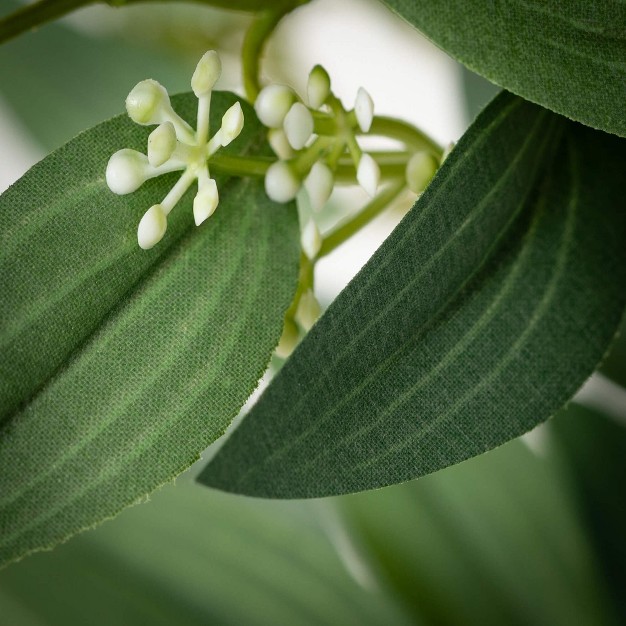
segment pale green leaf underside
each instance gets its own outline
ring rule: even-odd
[[[623,142],[617,138],[579,126],[509,94],[502,94],[484,111],[450,156],[422,197],[372,259],[315,326],[252,411],[201,475],[200,481],[225,490],[266,497],[314,497],[364,490],[405,481],[437,470],[494,447],[529,430],[561,407],[596,367],[617,328],[624,304],[626,214],[623,209]],[[552,167],[548,162],[558,144]]]
[[[101,626],[149,624],[153,626],[264,626],[272,624],[296,626],[393,624],[398,626],[412,624],[388,595],[364,589],[349,575],[324,530],[315,520],[315,509],[294,503],[270,503],[230,497],[186,484],[178,484],[156,494],[150,503],[124,511],[115,521],[74,539],[50,553],[38,554],[0,573],[0,626]]]
[[[539,0],[498,0],[492,3],[481,0],[382,0],[390,7],[452,56],[493,82],[523,97],[580,122],[622,136],[626,136],[626,118],[623,105],[626,95],[626,4],[621,0],[543,2]]]
[[[165,239],[148,253],[137,248],[135,227],[144,210],[164,197],[177,174],[149,181],[137,193],[122,197],[110,193],[103,179],[108,156],[121,147],[144,148],[149,128],[141,128],[122,115],[87,131],[34,167],[0,198],[0,275],[2,283],[0,346],[0,519],[0,563],[46,546],[119,511],[189,466],[207,445],[220,436],[255,386],[280,335],[283,316],[295,289],[298,260],[298,226],[294,207],[270,203],[259,180],[217,178],[221,202],[215,215],[198,229],[192,224],[192,188],[173,212]],[[245,107],[246,131],[233,145],[233,150],[259,150],[263,135],[250,107]],[[188,95],[174,99],[174,106],[191,119],[195,114],[195,97]],[[234,97],[227,94],[214,94],[214,126]]]

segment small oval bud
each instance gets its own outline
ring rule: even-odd
[[[374,113],[374,104],[372,99],[368,92],[364,88],[360,87],[357,93],[354,109],[358,124],[362,132],[368,132],[372,124]]]
[[[302,232],[301,237],[301,247],[303,251],[309,259],[313,259],[317,256],[322,244],[322,240],[320,232],[316,224],[313,220],[309,220]]]
[[[268,132],[268,141],[273,151],[279,158],[284,160],[293,157],[294,152],[288,141],[284,130],[282,129],[270,129]]]
[[[299,337],[299,332],[297,326],[291,319],[287,319],[285,322],[282,334],[278,345],[276,348],[276,355],[280,358],[285,359],[291,355],[298,343]]]
[[[168,94],[165,88],[156,81],[151,79],[147,79],[137,84],[131,91],[126,99],[126,107],[128,114],[132,120],[139,124],[144,125],[157,124],[164,121],[162,114],[164,108],[170,109],[170,102]]]
[[[357,181],[366,192],[372,197],[374,196],[378,187],[380,179],[380,169],[377,163],[372,156],[366,153],[362,153],[357,170]]]
[[[321,313],[321,308],[312,290],[307,290],[301,297],[296,314],[296,320],[307,332],[312,327],[319,317]]]
[[[197,65],[191,80],[191,86],[194,93],[198,98],[208,93],[212,90],[220,76],[222,71],[221,61],[218,52],[211,50],[205,53],[200,60]]]
[[[313,118],[309,109],[301,103],[298,102],[293,104],[285,118],[283,126],[288,140],[290,144],[295,150],[299,150],[303,148],[313,132],[314,124]]]
[[[413,155],[407,164],[405,172],[407,184],[410,190],[417,194],[423,191],[434,175],[437,170],[437,162],[433,156],[429,153],[421,151]]]
[[[304,182],[304,186],[309,196],[312,208],[316,212],[322,209],[328,200],[332,192],[334,184],[334,180],[333,173],[327,165],[318,160],[312,167]]]
[[[108,186],[111,191],[119,195],[123,195],[131,193],[138,189],[147,179],[148,167],[148,160],[145,155],[135,150],[129,149],[122,149],[112,155],[108,162],[106,170],[106,181]]]
[[[330,89],[331,85],[329,76],[325,69],[320,65],[316,65],[310,73],[307,86],[307,91],[309,106],[314,109],[317,109],[322,106],[330,94]]]
[[[215,179],[210,179],[203,183],[193,201],[193,213],[196,226],[200,225],[213,214],[219,203],[219,195]]]
[[[221,145],[226,146],[240,134],[244,123],[244,115],[240,103],[237,102],[229,108],[222,117],[222,124],[220,131]]]
[[[455,142],[449,142],[445,147],[443,151],[443,153],[440,159],[440,166],[445,161],[456,145]]]
[[[167,218],[160,204],[151,207],[143,216],[139,224],[137,233],[138,243],[141,248],[146,250],[151,248],[159,242],[163,237],[167,228]]]
[[[169,160],[177,146],[177,139],[175,129],[171,122],[164,122],[155,129],[148,137],[148,160],[151,166],[157,167]]]
[[[254,105],[255,110],[260,121],[266,126],[270,128],[278,128],[282,126],[284,119],[292,105],[296,99],[296,95],[292,89],[283,85],[275,84],[264,87],[258,95]]]
[[[292,168],[286,161],[277,161],[270,166],[267,171],[265,177],[265,190],[269,198],[275,202],[284,203],[294,199],[298,192],[301,186],[301,181]]]

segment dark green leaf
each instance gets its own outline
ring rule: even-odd
[[[549,445],[545,431],[535,434],[543,452],[539,457],[518,440],[484,455],[420,480],[383,490],[342,498],[338,501],[361,552],[380,574],[402,603],[420,621],[441,626],[467,624],[500,625],[566,626],[576,623],[591,625],[610,623],[611,605],[607,597],[567,480]]]
[[[626,137],[626,117],[623,110],[623,103],[626,96],[626,4],[620,0],[543,2],[534,0],[382,0],[390,7],[452,56],[493,82],[525,98],[587,125]]]
[[[215,215],[200,228],[193,226],[191,189],[172,213],[165,240],[148,252],[138,249],[135,230],[143,211],[163,198],[177,175],[154,179],[130,196],[115,196],[108,189],[103,178],[108,157],[120,147],[144,148],[148,130],[120,116],[91,129],[45,159],[0,197],[0,279],[2,283],[0,349],[0,563],[47,546],[120,510],[189,466],[209,443],[219,437],[256,385],[280,336],[283,316],[295,289],[299,252],[296,207],[273,204],[266,198],[261,181],[218,177],[221,203]],[[259,150],[264,133],[250,108],[245,106],[246,126],[232,150]],[[193,117],[196,99],[190,95],[176,98],[174,104],[186,117]],[[227,94],[215,94],[214,127],[233,97]]]
[[[338,625],[406,625],[410,622],[388,595],[362,588],[350,577],[309,507],[298,503],[270,503],[234,498],[183,484],[156,494],[151,503],[127,510],[115,520],[90,533],[76,537],[50,554],[39,554],[0,573],[0,625],[5,626],[109,626],[118,625],[185,626]]]
[[[626,295],[626,213],[623,208],[624,143],[620,139],[578,125],[505,93],[488,107],[456,147],[417,204],[309,334],[251,412],[200,477],[209,486],[247,494],[274,497],[310,497],[358,491],[405,481],[437,470],[493,448],[525,432],[560,408],[595,369],[618,326]],[[554,128],[562,130],[559,150],[550,168],[544,156],[554,142]]]
[[[624,489],[624,478],[626,474],[626,427],[597,412],[576,405],[572,405],[550,424],[551,433],[559,444],[572,477],[572,486],[577,496],[577,503],[591,535],[591,541],[604,572],[607,589],[611,592],[618,612],[622,616],[626,615],[626,598],[623,593],[626,586],[626,496]]]

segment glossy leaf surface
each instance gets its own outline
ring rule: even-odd
[[[261,180],[218,177],[220,204],[214,216],[199,228],[194,227],[191,206],[194,192],[191,188],[172,213],[164,241],[146,253],[136,243],[136,225],[146,209],[162,199],[175,180],[176,174],[154,179],[130,196],[115,196],[105,185],[104,174],[109,155],[124,146],[144,150],[149,128],[138,126],[122,115],[89,130],[42,161],[0,197],[0,276],[2,282],[0,392],[0,563],[52,544],[115,513],[188,467],[208,444],[220,436],[255,387],[281,334],[283,316],[295,289],[299,256],[297,219],[294,205],[277,205],[267,200]],[[248,106],[244,133],[231,145],[233,150],[262,150],[263,132]],[[188,95],[173,99],[174,106],[191,119],[195,114],[195,97]],[[234,97],[215,93],[213,111],[213,128]]]
[[[235,492],[268,497],[315,497],[364,490],[409,480],[438,470],[502,444],[548,418],[568,400],[597,366],[617,329],[624,305],[626,272],[626,213],[623,209],[624,143],[618,138],[577,125],[511,95],[502,94],[483,112],[444,164],[425,193],[376,254],[325,313],[259,401],[199,478],[204,484]]]

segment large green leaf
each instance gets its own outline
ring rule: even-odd
[[[446,161],[426,192],[362,271],[335,301],[200,477],[208,485],[247,494],[274,497],[311,497],[357,491],[405,481],[437,470],[494,447],[525,432],[560,409],[595,368],[617,328],[624,305],[626,272],[626,213],[623,208],[624,145],[621,139],[577,125],[513,96],[502,94],[485,110]],[[558,152],[550,168],[542,157],[553,143],[555,127],[562,130]]]
[[[51,553],[38,554],[0,573],[0,626],[117,626],[191,626],[213,624],[221,626],[303,625],[406,625],[413,623],[388,595],[360,587],[349,575],[309,508],[297,503],[272,503],[238,499],[183,484],[156,493],[152,502],[124,511],[116,520],[90,533],[78,536]]]
[[[209,443],[219,437],[256,385],[280,336],[283,316],[295,289],[299,253],[297,218],[294,205],[277,205],[266,198],[261,181],[218,177],[221,201],[216,214],[200,228],[193,226],[191,189],[173,212],[164,241],[148,252],[138,249],[135,229],[143,211],[162,199],[177,175],[153,179],[132,195],[117,197],[107,189],[103,175],[109,155],[121,147],[144,148],[148,130],[120,116],[91,129],[40,162],[0,198],[0,280],[2,284],[0,343],[0,563],[49,545],[122,509],[189,466]],[[245,106],[246,126],[232,150],[257,150],[264,145],[263,132],[250,108]],[[234,98],[227,94],[214,94],[213,126]],[[195,97],[188,95],[174,99],[174,105],[190,119],[194,114]]]
[[[382,0],[390,7],[452,56],[498,85],[573,119],[599,129],[626,136],[626,117],[623,110],[623,103],[626,96],[626,4],[621,0],[599,0],[592,2],[569,0],[549,3],[538,0],[497,0],[491,3],[480,0]]]
[[[420,480],[391,488],[342,498],[338,502],[361,553],[405,607],[420,621],[443,626],[464,624],[499,625],[567,626],[571,624],[613,624],[612,608],[593,554],[589,547],[589,536],[579,515],[566,473],[554,455],[543,431],[536,434],[543,452],[539,457],[520,441],[514,441],[496,450]]]

